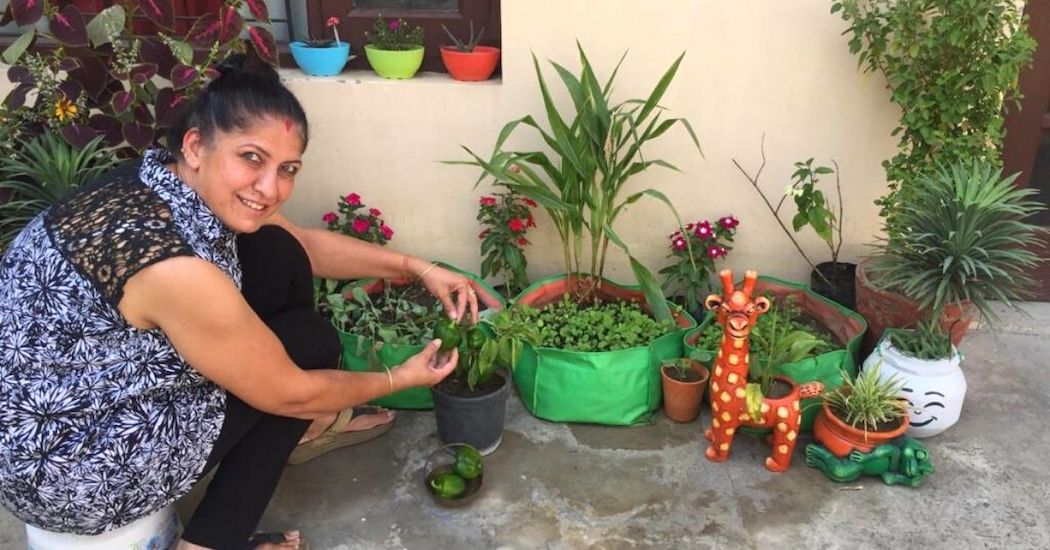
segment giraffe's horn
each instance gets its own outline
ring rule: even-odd
[[[743,292],[749,297],[751,296],[756,284],[757,276],[757,272],[753,270],[749,270],[745,272],[745,276],[743,288]]]
[[[722,269],[719,274],[723,286],[724,292],[727,297],[734,292],[734,287],[732,271],[729,269]]]

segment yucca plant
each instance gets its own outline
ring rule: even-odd
[[[987,320],[997,321],[988,301],[998,300],[1012,307],[1029,292],[1031,283],[1025,272],[1044,260],[1027,248],[1043,230],[1026,219],[1046,206],[1031,198],[1037,191],[1013,186],[1016,175],[1002,177],[1002,171],[987,162],[979,160],[939,166],[920,176],[909,193],[910,201],[901,205],[897,220],[900,231],[894,238],[882,240],[876,247],[878,252],[870,269],[875,283],[884,288],[899,292],[916,301],[937,320],[946,305],[972,302]]]
[[[33,139],[0,160],[0,196],[7,194],[10,200],[0,205],[0,251],[4,250],[25,225],[41,212],[60,200],[74,189],[93,180],[112,168],[119,162],[103,145],[101,137],[95,138],[82,148],[76,148],[68,144],[55,131],[50,131]]]
[[[562,241],[564,265],[567,273],[585,280],[583,269],[585,236],[589,237],[590,275],[594,285],[600,284],[610,240],[625,251],[656,319],[670,319],[670,313],[658,283],[649,270],[632,256],[626,245],[614,232],[613,225],[623,208],[645,196],[654,197],[668,205],[681,226],[677,212],[664,194],[654,189],[646,189],[622,198],[621,193],[629,178],[654,165],[678,171],[675,166],[663,160],[644,158],[641,148],[677,124],[686,128],[699,153],[699,142],[690,124],[684,118],[663,118],[664,109],[659,102],[676,74],[684,53],[669,67],[645,100],[635,99],[614,103],[611,97],[614,80],[626,54],[621,58],[604,86],[600,84],[591,64],[581,46],[577,43],[581,65],[579,77],[555,61],[551,63],[572,100],[574,111],[571,117],[563,117],[557,108],[535,55],[533,59],[549,127],[544,128],[531,115],[509,122],[500,131],[491,158],[485,159],[464,147],[474,160],[450,163],[474,165],[483,168],[478,184],[488,178],[539,203],[548,213]],[[504,144],[520,124],[537,131],[551,152],[504,150]]]
[[[873,367],[863,370],[855,379],[846,372],[842,372],[843,384],[825,394],[824,398],[832,412],[841,420],[852,427],[867,432],[878,431],[878,428],[903,417],[907,414],[904,401],[899,397],[904,383],[895,375],[880,381],[881,362]]]

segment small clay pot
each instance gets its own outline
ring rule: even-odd
[[[698,361],[690,360],[690,368],[696,375],[695,380],[683,381],[669,375],[669,367],[661,367],[661,373],[665,414],[674,421],[682,423],[687,423],[695,420],[699,413],[701,403],[709,377],[709,370]]]
[[[899,426],[889,431],[878,431],[868,432],[850,426],[834,415],[826,401],[815,418],[813,429],[814,438],[836,456],[840,458],[846,458],[852,450],[857,450],[863,453],[868,453],[877,446],[891,441],[904,435],[909,426],[909,420],[907,415],[901,417]]]

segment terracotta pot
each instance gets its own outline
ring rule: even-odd
[[[690,359],[690,367],[700,378],[695,381],[681,381],[668,375],[666,366],[661,368],[661,373],[663,393],[663,409],[667,417],[677,422],[686,423],[693,421],[698,416],[703,396],[709,377],[709,371],[702,363]]]
[[[440,51],[442,59],[451,77],[456,80],[465,81],[483,81],[488,79],[494,71],[500,59],[500,48],[485,46],[475,46],[473,52],[462,52],[453,46],[441,46]]]
[[[868,328],[862,347],[862,355],[871,354],[886,328],[911,328],[928,315],[924,310],[920,310],[916,302],[900,294],[876,287],[867,277],[866,269],[872,260],[865,260],[860,263],[856,271],[856,291],[857,311],[867,320]],[[957,346],[979,314],[977,310],[971,303],[967,302],[961,307],[955,303],[946,306],[941,319],[941,325],[946,331],[950,331],[952,343]]]
[[[880,432],[866,432],[850,426],[835,416],[825,401],[816,417],[813,427],[814,438],[838,458],[845,458],[853,449],[865,453],[869,452],[877,446],[891,441],[903,435],[909,427],[908,415],[902,416],[900,426],[890,431]]]

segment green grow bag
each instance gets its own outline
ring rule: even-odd
[[[856,375],[859,350],[867,325],[863,317],[833,301],[815,293],[807,286],[770,277],[759,276],[754,295],[759,296],[771,292],[778,302],[790,296],[795,296],[795,302],[805,314],[815,319],[835,336],[842,348],[796,362],[786,363],[774,369],[774,373],[786,375],[799,384],[818,380],[823,383],[827,392],[843,384],[840,368],[852,377]],[[686,334],[683,343],[686,355],[695,357],[713,370],[713,360],[717,350],[698,350],[696,344],[700,334],[708,324],[717,322],[714,315],[708,315],[700,326]],[[802,415],[801,426],[803,430],[809,431],[822,402],[822,396],[802,400]]]
[[[543,347],[535,348],[526,344],[522,356],[513,372],[513,378],[527,410],[538,418],[560,422],[581,422],[611,425],[632,425],[649,423],[652,414],[660,405],[662,394],[659,366],[662,361],[682,356],[682,336],[696,324],[691,317],[672,306],[679,329],[656,339],[647,346],[607,352],[579,352]],[[557,300],[571,288],[573,281],[560,274],[537,281],[518,296],[514,302],[540,307]],[[637,286],[628,287],[604,280],[598,292],[602,298],[628,300],[645,304],[644,295]]]
[[[339,336],[342,343],[341,369],[359,372],[383,372],[384,368],[394,368],[422,350],[425,343],[408,345],[394,344],[384,344],[359,335],[339,331]],[[392,409],[428,410],[433,408],[433,401],[430,388],[424,387],[406,389],[372,401],[373,404]],[[499,304],[496,310],[502,309],[507,301],[489,285],[476,275],[440,262],[440,266],[464,275],[476,282],[479,302],[484,294]],[[357,281],[355,285],[364,287],[367,292],[372,293],[382,290],[387,281],[371,279]],[[402,285],[407,281],[393,280],[389,284]]]

